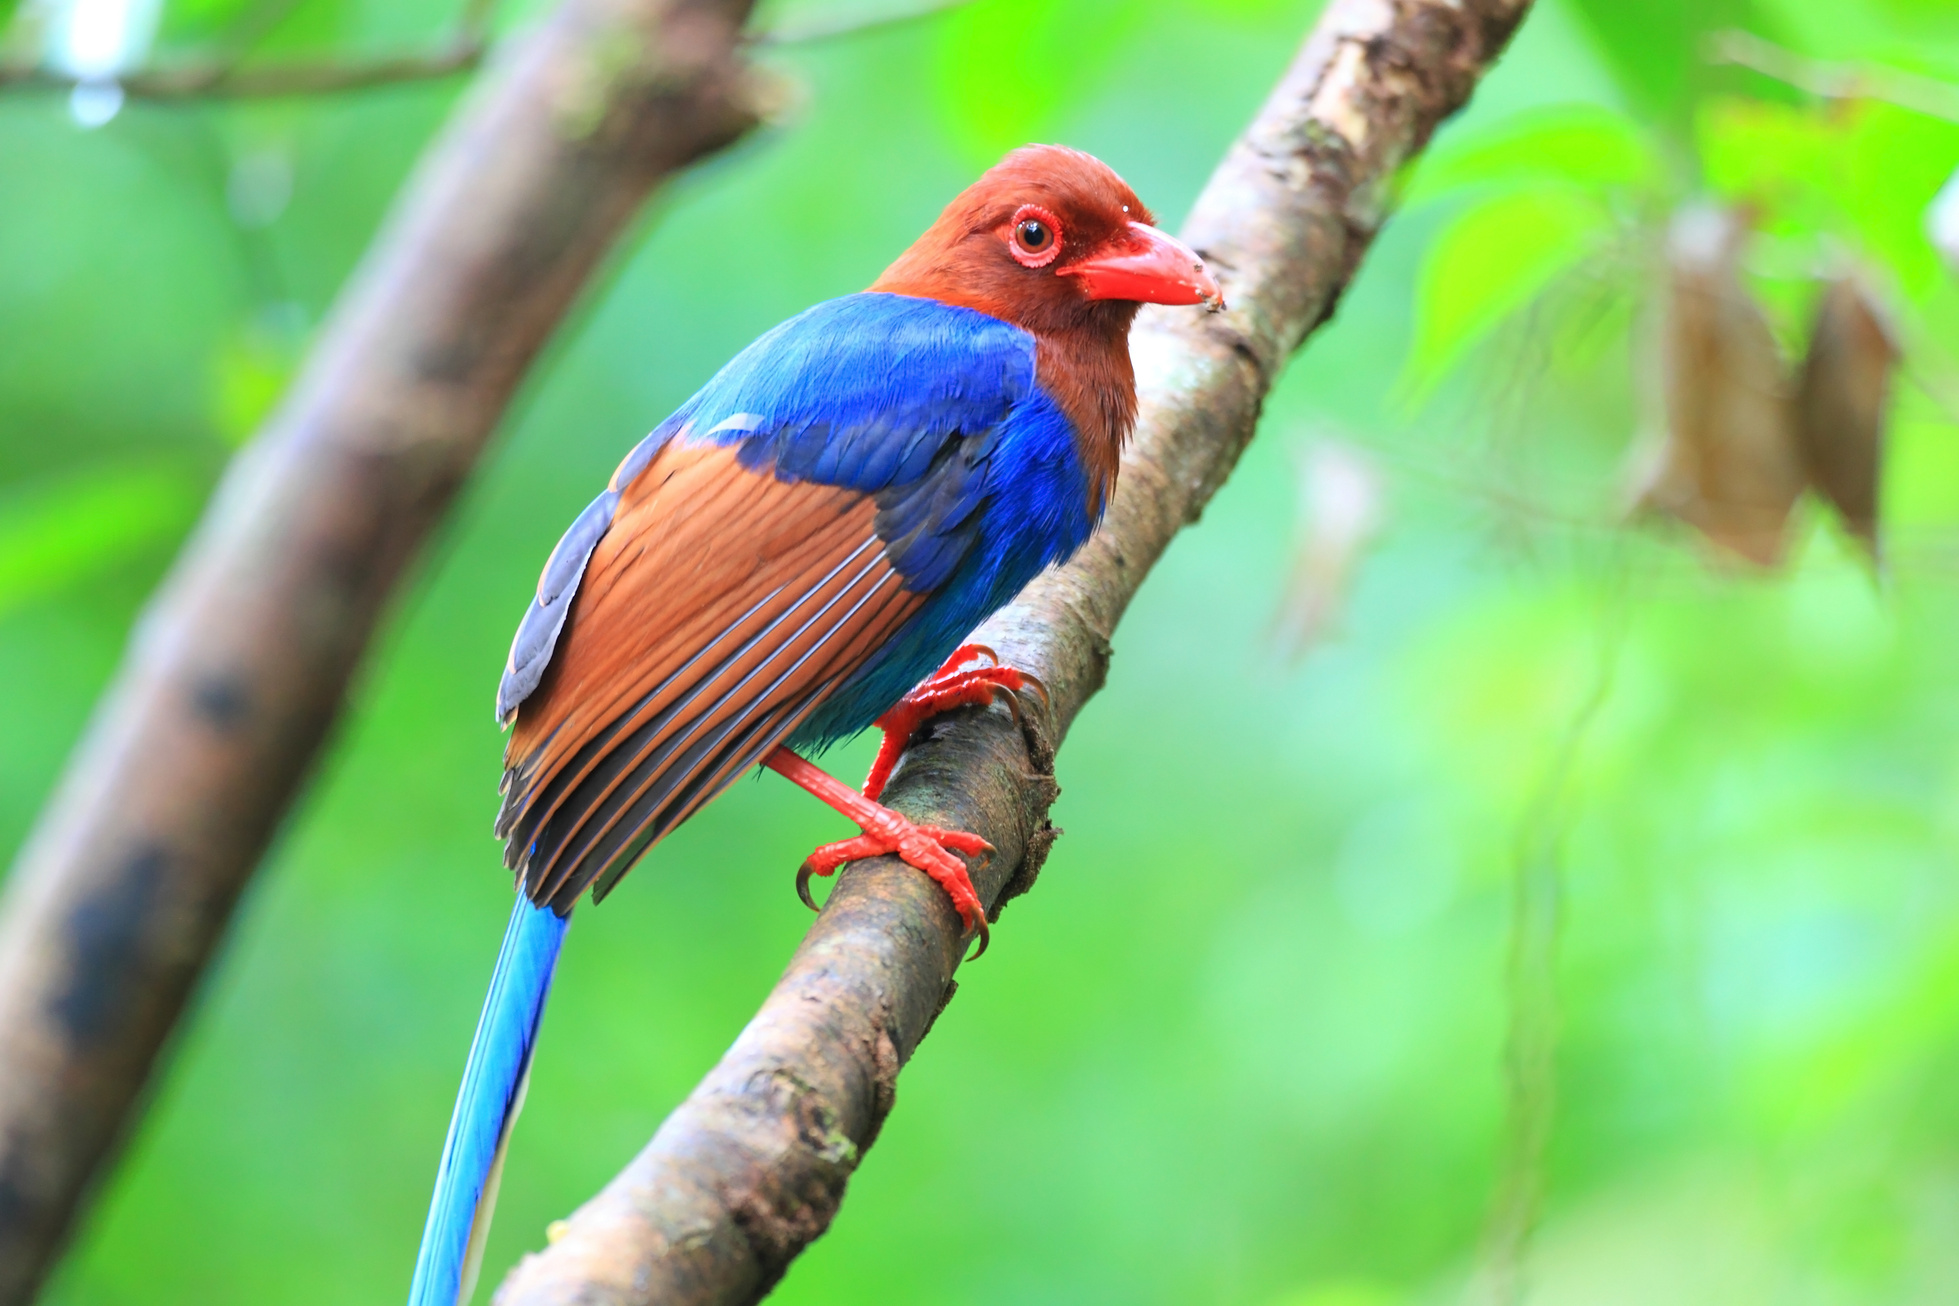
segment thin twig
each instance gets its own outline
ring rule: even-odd
[[[294,61],[240,66],[226,59],[134,71],[117,80],[126,95],[134,99],[157,100],[244,98],[271,98],[313,95],[449,78],[478,68],[488,49],[481,41],[461,41],[440,52],[361,61]],[[0,68],[0,88],[66,92],[78,86],[80,80],[42,67]]]
[[[1959,85],[1881,65],[1863,65],[1815,60],[1740,29],[1728,29],[1708,36],[1706,56],[1709,62],[1743,67],[1827,100],[1863,99],[1881,101],[1933,117],[1959,122]]]
[[[1616,574],[1607,601],[1593,681],[1558,740],[1541,784],[1525,809],[1515,852],[1506,979],[1508,1026],[1505,1051],[1506,1133],[1503,1164],[1485,1232],[1482,1269],[1471,1285],[1470,1299],[1492,1306],[1514,1306],[1526,1300],[1525,1263],[1542,1207],[1546,1155],[1556,1121],[1559,1018],[1557,963],[1565,916],[1564,843],[1572,822],[1575,776],[1584,746],[1612,693],[1630,618],[1629,574],[1616,547],[1611,565]]]
[[[457,31],[461,39],[485,41],[493,29],[497,0],[466,0],[457,22]]]
[[[229,33],[231,48],[223,55],[131,71],[115,79],[130,98],[152,100],[266,98],[315,95],[450,78],[479,68],[488,52],[495,0],[468,0],[447,43],[431,52],[365,59],[264,61],[248,64],[247,57],[287,18],[300,0],[270,0],[247,13]],[[83,80],[33,63],[0,64],[0,90],[69,92]]]
[[[816,43],[855,35],[874,30],[908,24],[972,4],[975,0],[921,0],[910,8],[864,17],[781,25],[754,33],[747,39],[754,46],[780,46]]]

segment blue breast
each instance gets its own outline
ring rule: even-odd
[[[731,422],[732,413],[773,414],[760,431],[725,430],[719,438],[740,440],[743,462],[781,477],[860,489],[878,498],[877,533],[908,588],[931,596],[924,608],[840,685],[790,739],[794,746],[818,749],[859,732],[943,661],[986,617],[1012,599],[1040,570],[1077,552],[1095,526],[1074,426],[1036,380],[1036,343],[1028,332],[980,312],[913,297],[866,293],[822,304],[765,337],[729,367],[741,381],[692,415],[695,431]]]
[[[1018,594],[1042,569],[1073,556],[1092,532],[1088,479],[1078,454],[1072,425],[1047,395],[1035,386],[990,435],[993,440],[983,490],[977,496],[971,542],[922,610],[838,689],[792,736],[791,744],[819,749],[865,729],[907,691],[938,667],[979,624]]]

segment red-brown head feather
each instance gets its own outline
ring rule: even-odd
[[[1149,227],[1154,218],[1129,186],[1106,164],[1086,153],[1060,146],[1030,145],[1013,151],[952,201],[929,229],[876,280],[871,290],[922,297],[975,309],[1027,329],[1038,341],[1038,381],[1073,421],[1082,443],[1081,454],[1091,482],[1091,506],[1098,511],[1112,488],[1122,448],[1135,419],[1135,384],[1126,340],[1139,305],[1134,299],[1097,296],[1084,267],[1134,249],[1138,225]]]

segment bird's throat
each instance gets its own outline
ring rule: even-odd
[[[1129,327],[1136,305],[1111,305],[1131,310],[1123,315],[1119,331],[1051,333],[1037,336],[1037,382],[1068,417],[1075,430],[1081,459],[1089,482],[1089,511],[1098,519],[1114,489],[1122,450],[1134,425],[1137,405],[1134,374],[1128,346]]]

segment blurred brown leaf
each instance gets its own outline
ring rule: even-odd
[[[1662,343],[1667,431],[1658,455],[1638,486],[1638,508],[1668,514],[1691,525],[1719,547],[1766,568],[1783,558],[1789,513],[1804,485],[1804,465],[1796,439],[1786,371],[1764,314],[1739,277],[1739,257],[1748,233],[1744,220],[1731,211],[1695,206],[1676,216],[1669,239],[1670,289]]]
[[[1901,355],[1882,309],[1869,287],[1860,278],[1846,275],[1830,281],[1819,305],[1810,347],[1799,379],[1795,409],[1795,430],[1812,484],[1835,505],[1849,530],[1878,553],[1878,497],[1883,432],[1892,376]]]
[[[1382,475],[1372,460],[1350,445],[1324,440],[1314,443],[1303,460],[1299,493],[1302,525],[1291,571],[1274,624],[1274,635],[1287,658],[1298,659],[1326,636],[1345,606],[1359,560],[1380,528],[1383,506]]]

